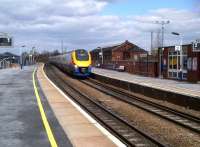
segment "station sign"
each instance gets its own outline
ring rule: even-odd
[[[6,35],[0,35],[0,48],[11,47],[13,47],[13,38]]]
[[[181,50],[181,46],[180,45],[176,45],[175,47],[175,51],[180,51]]]
[[[193,47],[193,52],[200,52],[200,39],[196,40],[196,41],[192,43]]]

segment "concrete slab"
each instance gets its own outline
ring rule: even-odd
[[[73,146],[80,147],[96,147],[101,146],[108,147],[117,146],[106,136],[92,123],[81,114],[65,97],[46,79],[41,66],[38,70],[37,75],[41,86],[56,116],[68,137],[69,137],[73,145]]]
[[[119,72],[112,70],[103,69],[99,68],[92,68],[92,72],[95,74],[104,76],[109,77],[114,79],[118,79],[124,81],[126,81],[140,85],[141,85],[154,88],[163,90],[177,93],[181,94],[200,98],[200,84],[194,84],[183,81],[179,81],[166,79],[161,79],[157,78],[147,77],[136,75],[131,74],[124,72]]]
[[[78,147],[115,147],[114,143],[113,145],[110,145],[110,144],[106,138],[101,136],[95,136],[91,137],[92,136],[88,137],[80,137],[75,140],[75,144],[79,144]]]
[[[33,86],[32,75],[35,66],[28,67],[24,67],[23,70],[17,68],[15,69],[10,69],[0,70],[0,127],[0,146],[5,147],[37,147],[35,146],[49,147],[50,145],[48,137],[43,124],[34,92]],[[42,92],[39,86],[38,89],[44,109],[50,125],[54,133],[58,145],[62,147],[67,146],[71,147],[71,143],[68,141],[67,143],[67,138],[64,132],[57,121]]]
[[[50,145],[40,117],[40,115],[34,93],[32,83],[32,74],[34,67],[26,67],[22,70],[16,69],[12,69],[0,70],[0,127],[0,146],[5,147],[20,147],[24,146],[29,147],[41,146],[45,147],[49,147]]]
[[[99,130],[89,123],[85,123],[85,122],[82,124],[72,124],[71,122],[71,125],[67,124],[66,126],[65,124],[65,128],[66,128],[69,133],[70,131],[70,138],[88,137],[100,136],[104,136],[103,135]]]
[[[68,126],[72,125],[87,124],[88,124],[88,120],[87,119],[83,117],[78,114],[79,115],[67,115],[67,116],[60,119],[60,121],[62,121],[64,125],[68,125]]]

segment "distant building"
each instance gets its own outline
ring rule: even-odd
[[[0,54],[0,68],[6,68],[12,65],[13,64],[18,64],[20,59],[20,57],[16,55],[9,52],[4,52],[6,53]]]
[[[0,60],[6,59],[8,61],[12,61],[14,63],[18,63],[19,62],[19,58],[21,58],[17,55],[13,54],[9,52],[4,52],[6,53],[0,54]]]
[[[128,41],[124,42],[116,45],[103,47],[99,47],[91,51],[92,59],[93,66],[99,66],[103,68],[118,70],[120,67],[124,67],[124,71],[135,74],[149,76],[153,77],[157,77],[158,75],[157,65],[158,61],[156,57],[149,55],[147,51],[132,43]],[[102,52],[103,54],[103,59],[102,56]]]
[[[137,60],[140,55],[143,54],[147,54],[147,51],[128,41],[125,41],[125,42],[115,45],[102,47],[98,47],[95,49],[91,51],[92,58],[93,62],[93,64],[108,64],[114,61],[118,61],[131,60]],[[102,59],[102,55],[100,54],[103,54],[103,62]]]

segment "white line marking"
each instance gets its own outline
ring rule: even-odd
[[[119,140],[119,139],[114,136],[109,132],[94,119],[87,113],[78,105],[74,102],[66,95],[65,94],[62,90],[55,85],[46,75],[42,67],[43,76],[44,75],[45,77],[52,85],[53,86],[59,91],[61,95],[62,95],[80,112],[94,125],[106,136],[113,142],[118,146],[121,147],[126,147],[126,145]]]

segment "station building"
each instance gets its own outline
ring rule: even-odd
[[[141,54],[145,54],[148,52],[143,49],[132,43],[127,40],[125,42],[118,44],[110,46],[98,47],[95,49],[91,51],[92,56],[93,58],[93,62],[104,64],[108,64],[113,62],[111,61],[120,61],[129,60],[134,58],[138,58],[136,57]],[[103,55],[103,61],[102,59],[101,52]]]
[[[127,72],[135,74],[149,76],[156,77],[158,73],[157,70],[157,59],[149,55],[147,51],[136,45],[126,40],[125,42],[115,45],[102,47],[98,47],[95,49],[91,51],[92,58],[92,62],[93,66],[100,66],[107,69],[115,69],[121,66],[126,67],[123,69]]]
[[[186,44],[186,45],[181,46],[182,50],[178,49],[176,49],[176,46],[168,46],[161,49],[160,50],[158,54],[160,55],[159,61],[160,61],[159,65],[162,65],[160,66],[159,66],[161,73],[160,73],[163,78],[174,79],[182,80],[186,80],[190,82],[196,82],[200,81],[200,51],[196,50],[194,50],[194,45],[192,44]]]
[[[157,54],[149,55],[147,51],[128,41],[124,42],[116,45],[103,47],[99,47],[91,51],[92,59],[92,64],[95,66],[100,66],[107,69],[115,69],[120,66],[125,66],[125,71],[131,73],[145,76],[156,77],[161,77],[166,79],[183,80],[183,81],[196,82],[200,81],[200,43],[198,49],[194,49],[194,43],[182,45],[180,51],[180,45],[178,50],[177,47],[179,46],[168,46],[158,49]]]

